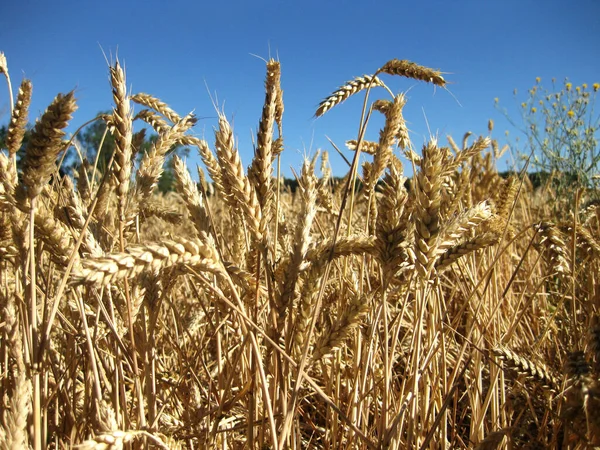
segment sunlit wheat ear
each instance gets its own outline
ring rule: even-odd
[[[267,69],[269,72],[267,79],[267,83],[271,82],[274,86],[275,98],[275,122],[277,123],[279,136],[281,138],[283,133],[282,128],[282,119],[284,111],[283,92],[281,88],[281,66],[279,62],[271,59],[267,63]],[[267,91],[269,90],[269,86],[267,84]]]
[[[64,129],[67,125],[77,107],[75,101],[73,91],[65,95],[60,94],[56,97],[35,126],[25,151],[22,164],[23,170],[22,183],[19,187],[23,195],[31,199],[40,194],[43,188],[48,182],[52,173],[56,167],[55,163],[58,155],[65,147],[62,139],[65,135]]]
[[[5,54],[2,52],[0,52],[0,74],[4,74],[6,77],[8,74],[8,69],[7,60]]]
[[[457,148],[455,143],[449,135],[448,140],[452,148],[456,153],[454,157],[447,166],[445,173],[447,174],[450,172],[455,170],[464,163],[470,160],[474,156],[479,154],[490,146],[491,140],[487,137],[479,137],[472,145],[460,150]]]
[[[18,176],[8,156],[1,152],[0,153],[0,211],[9,209],[10,207],[15,206],[15,201],[14,197],[16,188],[18,183]]]
[[[565,275],[571,273],[570,265],[569,248],[565,241],[566,238],[563,234],[553,223],[544,221],[539,223],[535,227],[539,235],[539,243],[545,251],[544,255],[549,268],[555,273]]]
[[[7,409],[4,415],[4,426],[2,430],[4,434],[0,432],[0,440],[3,444],[3,448],[12,449],[28,448],[27,418],[31,411],[31,382],[27,378],[23,348],[23,338],[14,299],[4,299],[6,303],[0,315],[4,320],[6,335],[7,352],[15,361],[17,369],[14,373],[14,383]]]
[[[448,248],[442,252],[435,263],[435,267],[438,272],[441,272],[447,269],[462,257],[476,251],[498,243],[501,236],[500,234],[491,232],[486,232],[464,242]]]
[[[245,174],[238,151],[235,147],[233,132],[229,123],[224,115],[219,115],[219,128],[215,133],[215,144],[217,155],[222,177],[221,178],[226,196],[225,198],[235,210],[241,211],[246,222],[257,241],[262,241],[264,235],[262,227],[265,223],[262,219],[262,213],[257,197],[256,192],[252,187],[248,178]]]
[[[463,150],[467,148],[468,148],[468,141],[470,137],[473,133],[470,131],[468,131],[464,134],[462,144]]]
[[[438,252],[445,250],[460,243],[461,240],[469,239],[472,230],[476,230],[479,225],[492,217],[492,212],[487,202],[481,202],[476,205],[460,213],[445,223],[440,232],[440,241],[438,245]]]
[[[165,103],[154,97],[148,94],[144,93],[139,93],[131,96],[131,100],[139,104],[147,107],[156,111],[161,114],[174,124],[180,121],[182,118]]]
[[[349,302],[339,318],[336,319],[334,323],[325,330],[317,340],[312,358],[317,361],[330,355],[334,351],[342,346],[343,343],[360,324],[363,318],[367,313],[369,309],[369,303],[366,297],[362,296],[356,298]]]
[[[216,189],[223,198],[225,198],[227,193],[226,192],[223,184],[222,173],[217,158],[211,150],[207,142],[203,140],[199,140],[196,145],[201,158],[214,184]]]
[[[442,76],[440,71],[422,66],[407,60],[402,60],[394,59],[389,61],[380,68],[378,72],[386,73],[392,75],[397,75],[431,83],[441,87],[445,87],[446,83],[445,79]]]
[[[560,223],[559,228],[564,235],[572,237],[575,233],[577,250],[581,252],[592,260],[596,258],[600,258],[600,241],[597,240],[587,227],[583,226],[578,222],[573,230],[573,224],[569,221]]]
[[[64,212],[61,219],[64,223],[75,231],[77,237],[83,230],[87,215],[87,211],[83,204],[78,191],[76,190],[70,177],[64,177],[63,182],[63,191],[66,205],[60,210]],[[102,255],[103,253],[93,234],[87,229],[81,245],[81,250],[84,255],[89,255],[97,257]]]
[[[72,252],[74,241],[69,231],[62,223],[55,219],[54,214],[44,208],[39,210],[35,217],[35,226],[36,234],[46,245],[53,259],[60,264],[66,265]]]
[[[443,154],[436,142],[432,141],[423,147],[423,155],[419,170],[416,176],[416,184],[415,188],[416,198],[415,233],[414,251],[417,258],[417,269],[421,277],[427,279],[434,262],[434,257],[436,253],[437,239],[440,223],[441,187],[443,179]]]
[[[358,77],[342,86],[332,94],[320,103],[315,114],[316,117],[319,117],[332,108],[346,100],[351,96],[369,87],[384,86],[384,83],[376,76],[365,75],[361,77]]]
[[[32,87],[31,81],[24,79],[20,85],[18,94],[11,118],[6,137],[6,145],[10,156],[15,154],[21,146],[26,129],[28,109],[31,101]]]
[[[149,109],[143,109],[134,116],[134,120],[140,119],[147,123],[158,133],[163,133],[167,131],[170,127],[161,115]]]
[[[388,111],[389,109],[392,105],[392,101],[384,99],[378,99],[373,102],[371,106],[372,110],[377,111],[385,115]]]
[[[495,211],[497,215],[505,219],[509,216],[517,195],[519,187],[519,183],[517,177],[512,176],[504,181],[497,195],[495,203]]]
[[[403,119],[401,113],[406,101],[403,94],[397,94],[385,115],[386,119],[384,127],[380,132],[379,144],[373,160],[373,165],[371,169],[369,177],[363,179],[364,187],[364,191],[367,195],[372,191],[379,178],[386,168],[392,156],[392,147],[400,131],[401,124],[403,123]]]
[[[138,203],[138,208],[142,209],[153,191],[163,171],[163,165],[167,152],[176,144],[186,131],[196,123],[196,119],[194,115],[190,113],[175,124],[165,132],[161,133],[150,151],[143,156],[136,178],[136,195]]]
[[[361,152],[366,154],[373,155],[375,154],[379,146],[378,142],[371,141],[367,141],[363,140],[361,143]],[[349,140],[345,142],[345,144],[349,150],[356,151],[358,148],[358,140]]]
[[[196,185],[192,180],[186,165],[184,161],[175,154],[173,160],[176,184],[177,190],[185,201],[192,220],[198,232],[204,232],[208,231],[209,225],[209,220],[205,208],[203,199]]]
[[[125,73],[117,61],[114,67],[110,68],[111,81],[113,98],[115,105],[112,116],[113,120],[113,134],[115,138],[115,148],[113,168],[113,172],[115,176],[117,196],[119,204],[119,220],[125,221],[125,212],[126,196],[129,190],[129,186],[131,175],[132,131],[132,114],[129,100],[126,89]]]
[[[281,288],[281,293],[278,306],[278,330],[281,331],[283,327],[283,321],[294,296],[299,275],[305,262],[306,256],[311,240],[311,229],[316,212],[316,200],[317,196],[316,185],[317,181],[312,168],[308,161],[305,161],[302,170],[299,189],[301,194],[301,208],[298,221],[295,232],[292,251],[289,262],[287,266]]]
[[[153,244],[133,245],[127,248],[125,253],[113,253],[100,258],[88,258],[82,261],[81,267],[73,272],[71,279],[72,285],[91,284],[99,287],[141,274],[147,271],[152,273],[169,268],[183,269],[185,267],[190,267],[196,270],[219,274],[226,273],[212,240],[205,235],[201,235],[199,239],[188,240],[181,238],[175,241],[169,241]]]
[[[160,438],[151,434],[146,431],[140,431],[136,430],[126,431],[116,430],[96,435],[93,439],[87,440],[74,446],[73,448],[79,450],[122,450],[126,444],[142,437],[148,438],[158,449],[168,450],[170,449]]]
[[[508,144],[505,144],[501,149],[499,146],[499,142],[495,139],[491,140],[491,144],[494,156],[496,159],[500,159],[509,148]]]
[[[406,179],[403,175],[403,170],[401,162],[397,158],[392,160],[381,185],[381,196],[377,197],[379,213],[377,219],[376,229],[378,257],[383,266],[386,275],[392,276],[400,265],[406,258],[406,248],[410,243],[410,236],[408,230],[410,223],[405,216],[405,206],[408,199],[408,195],[405,185]]]
[[[277,98],[280,81],[280,67],[278,62],[271,60],[267,64],[267,72],[265,84],[266,92],[261,118],[257,135],[256,152],[250,169],[247,175],[253,175],[253,179],[256,186],[257,197],[262,209],[262,221],[269,221],[271,214],[270,212],[273,198],[273,193],[271,182],[273,171],[273,131],[276,117],[277,103]],[[266,230],[266,223],[260,226]]]

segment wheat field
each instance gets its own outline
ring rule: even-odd
[[[443,73],[405,60],[391,60],[373,73],[346,82],[320,103],[315,115],[331,114],[349,97],[366,92],[360,129],[348,138],[348,172],[342,179],[332,178],[327,151],[320,151],[296,170],[298,188],[293,191],[282,182],[279,156],[285,150],[280,62],[266,62],[265,101],[257,129],[253,161],[241,161],[234,131],[224,111],[219,111],[213,139],[203,140],[193,135],[194,114],[180,115],[153,95],[127,92],[125,73],[117,61],[109,69],[114,104],[111,114],[101,115],[117,145],[105,172],[83,158],[72,177],[58,175],[65,151],[77,151],[75,139],[65,131],[78,109],[74,93],[59,94],[36,122],[22,156],[17,162],[27,122],[32,90],[29,80],[22,81],[13,107],[5,148],[0,151],[0,447],[8,449],[120,449],[124,448],[213,449],[586,449],[600,446],[600,208],[581,191],[562,217],[551,214],[554,197],[548,188],[534,189],[525,173],[502,179],[494,164],[505,150],[489,136],[429,141],[419,149],[412,144],[403,114],[406,96],[389,90],[385,78],[403,76],[445,89]],[[176,143],[197,149],[205,168],[196,184],[185,161],[174,155],[175,192],[163,195],[155,191],[165,163]],[[151,126],[159,137],[148,152],[140,153],[134,126],[138,120]],[[385,123],[376,142],[364,140],[370,115],[383,115]],[[6,60],[2,54],[0,68],[12,92]],[[415,173],[407,179],[405,165]]]

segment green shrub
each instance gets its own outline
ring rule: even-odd
[[[577,189],[582,188],[590,190],[592,196],[597,196],[600,181],[597,176],[600,158],[597,136],[600,123],[600,118],[594,109],[596,97],[600,84],[574,86],[567,78],[560,87],[553,78],[551,91],[543,87],[540,78],[536,78],[535,84],[528,92],[527,98],[519,104],[520,117],[516,120],[504,109],[502,111],[511,124],[517,128],[524,136],[523,142],[518,138],[513,149],[518,161],[523,164],[528,161],[532,170],[543,172],[550,174],[548,181],[559,199],[569,202],[573,201]],[[515,89],[515,99],[519,102],[518,93]],[[500,102],[496,98],[496,107]]]

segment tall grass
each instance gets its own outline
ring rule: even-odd
[[[220,111],[213,144],[188,134],[196,118],[178,114],[152,95],[127,93],[124,71],[117,62],[110,70],[114,103],[113,113],[98,119],[107,121],[118,145],[104,174],[84,160],[74,180],[59,176],[57,158],[71,146],[64,131],[76,106],[73,94],[59,95],[37,123],[17,172],[14,155],[21,142],[31,84],[24,84],[13,113],[7,151],[0,154],[0,392],[2,399],[0,441],[2,448],[254,448],[258,449],[343,448],[562,448],[577,449],[600,444],[600,326],[599,313],[600,209],[580,195],[567,222],[555,222],[545,192],[534,192],[526,176],[503,180],[492,163],[499,144],[488,136],[471,141],[467,134],[460,147],[449,137],[447,147],[433,138],[419,150],[412,146],[402,112],[406,98],[389,90],[381,77],[399,75],[445,87],[440,71],[393,59],[372,74],[347,82],[319,105],[317,117],[365,89],[385,96],[364,105],[362,126],[348,144],[354,154],[347,176],[337,183],[331,179],[327,152],[305,161],[298,173],[299,188],[294,192],[284,189],[278,167],[283,144],[283,91],[280,84],[280,63],[268,60],[265,103],[257,131],[255,156],[246,172],[227,115]],[[194,183],[184,160],[174,158],[176,194],[160,195],[154,192],[170,149],[178,143],[196,147],[213,183]],[[159,139],[138,161],[133,121],[142,120],[154,127]],[[366,124],[372,112],[386,115],[379,142],[364,141]],[[402,164],[414,166],[415,176],[407,183]],[[321,179],[314,173],[321,157]],[[1,71],[10,80],[5,61]]]

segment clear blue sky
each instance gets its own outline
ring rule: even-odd
[[[466,130],[487,134],[487,122],[491,117],[496,123],[495,136],[501,139],[509,126],[494,106],[494,97],[515,112],[514,88],[525,94],[538,76],[547,81],[569,77],[575,84],[600,82],[600,2],[596,0],[509,0],[351,1],[222,1],[212,2],[154,1],[56,1],[4,0],[0,9],[0,50],[6,54],[15,92],[23,75],[31,79],[34,87],[30,121],[39,116],[57,93],[76,89],[79,107],[72,123],[78,125],[113,106],[103,51],[114,57],[116,53],[127,70],[127,82],[133,92],[146,92],[157,96],[182,115],[194,109],[200,120],[193,132],[212,143],[216,117],[206,86],[218,96],[219,103],[233,122],[245,166],[252,160],[251,134],[257,127],[264,98],[264,63],[251,54],[278,57],[282,65],[282,84],[285,104],[284,127],[286,150],[282,160],[286,175],[291,175],[290,166],[298,169],[303,156],[321,148],[329,150],[335,175],[343,175],[347,169],[324,137],[328,136],[342,147],[345,140],[356,138],[363,96],[350,100],[317,119],[312,116],[320,101],[348,79],[373,72],[390,58],[408,59],[446,72],[450,93],[419,82],[384,76],[394,92],[409,90],[405,116],[418,150],[430,132],[453,135],[459,140]],[[8,95],[3,81],[0,87],[0,124],[8,121]],[[372,123],[368,137],[376,139],[381,122]],[[192,165],[200,160],[193,153],[189,161]],[[374,95],[385,96],[383,89]]]

